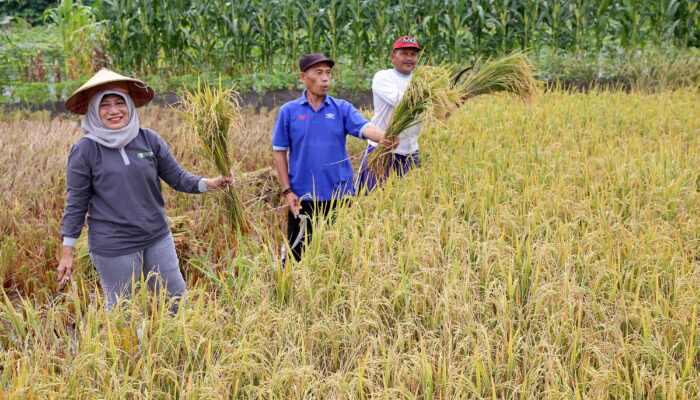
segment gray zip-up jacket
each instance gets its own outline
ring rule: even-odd
[[[98,255],[110,257],[123,255],[144,249],[166,236],[169,232],[161,189],[160,178],[177,191],[192,193],[200,193],[207,190],[202,177],[191,174],[182,168],[174,158],[168,146],[156,132],[141,127],[138,135],[124,147],[125,160],[119,150],[108,148],[86,137],[81,138],[72,148],[67,162],[66,183],[68,194],[61,232],[65,245],[74,245],[74,241],[80,236],[87,212],[88,234],[88,244],[90,251]]]

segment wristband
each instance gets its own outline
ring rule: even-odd
[[[289,193],[292,192],[292,188],[290,187],[288,188],[283,191],[282,190],[282,195],[285,196]]]

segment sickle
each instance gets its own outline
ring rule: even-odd
[[[306,214],[302,214],[298,217],[301,218],[300,227],[299,233],[293,242],[290,246],[290,250],[296,247],[304,237],[307,223],[309,218]]]
[[[52,304],[56,304],[55,303],[58,298],[63,292],[65,289],[67,285],[67,281],[65,280],[60,283],[60,285],[58,291],[53,295],[52,300]],[[59,339],[58,330],[57,332],[55,325],[53,329],[54,334],[54,338],[57,340]]]

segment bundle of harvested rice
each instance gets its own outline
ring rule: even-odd
[[[401,102],[396,107],[390,123],[386,131],[386,139],[393,139],[406,129],[422,122],[438,121],[442,117],[447,115],[467,99],[484,94],[500,92],[506,92],[527,100],[539,93],[539,85],[535,78],[534,69],[526,54],[516,51],[506,56],[483,62],[479,58],[474,66],[455,74],[453,67],[443,66],[421,66],[416,69]],[[369,154],[368,166],[377,179],[381,180],[388,170],[391,158],[391,150],[380,147]]]
[[[538,94],[540,89],[535,77],[534,68],[527,55],[518,50],[506,56],[484,61],[480,58],[476,62],[474,66],[463,70],[454,77],[454,84],[461,93],[461,99],[465,100],[479,95],[500,92],[510,93],[525,100],[529,100]]]
[[[232,150],[229,139],[232,131],[242,129],[242,121],[238,95],[233,88],[223,89],[220,83],[218,88],[213,88],[208,84],[198,84],[197,90],[191,91],[185,88],[180,103],[182,107],[181,114],[188,130],[196,134],[202,147],[202,155],[213,164],[221,175],[228,176],[232,165]],[[227,217],[234,231],[247,232],[251,226],[245,217],[244,205],[231,184],[222,193]]]
[[[408,87],[400,103],[396,105],[392,118],[386,131],[385,139],[394,139],[404,130],[422,122],[431,121],[439,121],[440,118],[454,110],[457,106],[457,101],[461,95],[458,87],[453,85],[453,69],[448,66],[420,66],[415,71]],[[391,159],[391,149],[380,146],[369,154],[368,167],[377,178],[384,176]]]

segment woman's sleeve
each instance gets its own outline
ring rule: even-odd
[[[92,193],[92,173],[90,165],[85,156],[85,149],[75,144],[71,150],[68,159],[66,170],[66,186],[68,194],[62,224],[61,234],[64,239],[64,245],[69,246],[74,246],[82,231],[85,222],[85,218]]]
[[[188,193],[201,193],[207,190],[201,190],[202,186],[199,182],[204,178],[201,176],[197,176],[190,173],[180,166],[170,151],[169,147],[161,137],[155,134],[156,139],[154,149],[156,154],[158,174],[160,178],[175,190]]]

